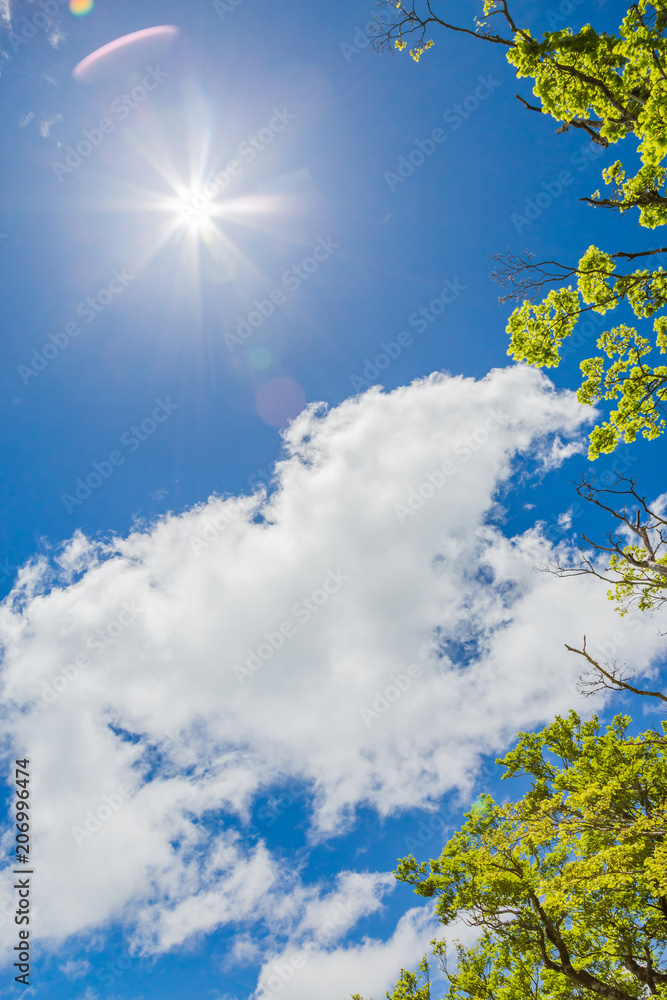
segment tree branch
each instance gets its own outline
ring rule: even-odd
[[[637,688],[628,683],[616,672],[614,673],[607,670],[598,662],[591,657],[586,650],[586,637],[584,637],[583,649],[580,650],[565,644],[565,648],[585,658],[600,675],[602,675],[603,680],[599,682],[603,687],[612,690],[626,690],[632,693],[647,696],[655,697],[667,703],[667,696],[658,691],[649,691]],[[605,683],[605,680],[610,682],[610,684]]]
[[[618,257],[626,259],[630,261],[635,259],[641,257],[659,254],[667,253],[667,247],[665,248],[660,248],[637,252],[628,252],[618,251],[610,255],[613,259]]]

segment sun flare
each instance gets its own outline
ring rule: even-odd
[[[199,206],[194,204],[199,193],[196,188],[180,196],[177,200],[175,207],[175,211],[180,222],[190,230],[196,232],[201,232],[211,226],[211,217],[214,212],[214,207],[209,203]]]

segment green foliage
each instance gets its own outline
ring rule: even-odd
[[[644,545],[628,545],[623,547],[622,554],[614,554],[610,555],[609,571],[617,573],[619,578],[615,581],[614,589],[607,592],[608,598],[616,603],[615,610],[623,617],[634,604],[639,611],[652,611],[664,604],[667,599],[667,576],[664,575],[667,570],[667,554],[649,559],[649,554]],[[655,567],[664,567],[662,572]]]
[[[643,166],[634,177],[627,179],[622,162],[618,160],[603,171],[602,175],[606,185],[613,188],[611,199],[600,200],[598,191],[592,200],[594,204],[599,203],[623,213],[631,208],[639,207],[639,222],[642,227],[655,228],[667,222],[667,201],[661,192],[665,187],[667,172],[665,168],[655,163],[650,163]]]
[[[627,193],[630,202],[641,192],[657,190],[664,186],[664,173],[655,169],[667,152],[667,134],[664,127],[664,110],[667,97],[667,79],[664,68],[667,64],[667,42],[664,37],[665,21],[661,4],[640,0],[628,10],[619,28],[618,36],[599,33],[590,25],[585,25],[575,35],[570,28],[544,34],[540,43],[525,29],[517,30],[507,57],[519,76],[535,80],[533,92],[541,101],[543,111],[568,127],[574,122],[590,122],[590,127],[605,144],[613,144],[633,133],[638,141],[638,149],[645,172],[639,171]],[[642,220],[641,225],[658,225],[665,221],[663,204],[660,217],[652,222]]]
[[[663,0],[639,0],[627,9],[616,34],[601,33],[588,23],[575,33],[569,28],[544,33],[539,40],[513,20],[509,0],[483,0],[483,20],[475,19],[473,29],[447,22],[448,6],[424,0],[388,4],[393,19],[383,25],[384,41],[399,35],[398,49],[406,46],[403,35],[416,34],[421,41],[413,53],[423,54],[425,33],[437,25],[506,47],[507,59],[519,78],[531,79],[539,110],[559,122],[559,133],[575,128],[585,131],[596,144],[607,147],[633,136],[642,166],[630,176],[620,159],[602,171],[609,197],[596,193],[585,201],[623,214],[637,208],[639,226],[653,229],[667,223],[667,169],[662,165],[667,151],[667,10]],[[577,277],[577,291],[570,286],[551,291],[538,305],[527,301],[513,312],[506,327],[511,339],[508,353],[517,360],[545,368],[559,365],[561,343],[575,332],[578,319],[590,309],[602,315],[629,304],[638,320],[654,317],[653,338],[619,322],[601,336],[597,346],[602,353],[581,363],[583,378],[578,394],[582,403],[612,403],[608,419],[594,428],[590,440],[589,458],[613,451],[621,441],[633,442],[638,434],[653,440],[665,431],[664,409],[667,402],[667,367],[655,363],[654,354],[667,351],[667,316],[654,315],[667,306],[667,276],[662,269],[617,273],[612,256],[591,246],[571,273]],[[615,255],[633,259],[633,254],[622,253]]]
[[[615,35],[597,31],[588,23],[575,33],[569,28],[544,33],[541,40],[533,38],[530,31],[515,24],[507,0],[484,0],[482,5],[483,21],[475,17],[474,28],[453,25],[444,19],[449,13],[446,5],[417,0],[397,3],[393,0],[380,0],[378,6],[385,7],[385,18],[377,24],[380,40],[400,50],[406,49],[405,36],[416,34],[420,43],[410,51],[416,60],[434,41],[424,44],[425,32],[437,25],[507,47],[507,59],[518,77],[534,80],[533,93],[541,101],[541,110],[559,122],[564,132],[572,127],[585,129],[600,145],[609,146],[633,134],[636,138],[643,168],[627,183],[615,164],[608,181],[619,184],[621,208],[631,207],[644,193],[650,198],[664,188],[665,174],[656,168],[667,153],[664,113],[667,96],[667,14],[661,0],[639,0],[629,8]],[[666,221],[667,198],[656,213],[643,206],[641,225],[656,226]],[[500,22],[507,28],[504,36],[490,30]]]
[[[545,367],[557,366],[560,360],[559,349],[561,342],[572,333],[580,311],[578,294],[569,287],[567,289],[551,290],[543,302],[536,306],[528,301],[512,313],[508,323],[508,331],[511,336],[511,345],[508,351],[518,360]]]
[[[650,318],[667,304],[667,274],[662,268],[652,271],[639,269],[629,274],[617,273],[612,257],[591,245],[574,271],[577,276],[577,291],[570,287],[550,291],[541,304],[525,302],[511,314],[507,328],[511,338],[508,353],[517,360],[544,367],[558,365],[560,344],[574,331],[578,319],[589,310],[603,314],[626,302],[639,319]],[[636,329],[622,324],[602,333],[597,342],[601,355],[585,359],[580,365],[583,381],[578,391],[578,400],[585,404],[595,405],[602,400],[618,401],[618,408],[611,411],[609,420],[596,427],[590,435],[589,458],[594,459],[601,453],[612,452],[621,441],[633,442],[638,433],[650,440],[658,437],[664,430],[663,406],[667,401],[667,366],[651,364],[648,354],[667,351],[667,315],[654,319],[655,343],[640,335]]]
[[[539,44],[525,30],[517,33],[507,58],[521,76],[533,78],[542,109],[566,126],[587,121],[600,139],[611,145],[634,133],[643,166],[629,179],[620,159],[602,173],[606,184],[613,186],[612,198],[588,200],[623,212],[637,206],[640,226],[654,228],[667,222],[666,171],[661,162],[667,152],[667,133],[664,116],[667,99],[667,43],[663,37],[666,16],[660,5],[642,1],[630,8],[616,37],[598,33],[588,24],[575,35],[569,29],[546,34]],[[608,420],[595,427],[590,437],[589,459],[614,450],[621,441],[633,442],[638,434],[653,440],[664,432],[663,405],[667,400],[667,366],[652,364],[646,355],[665,351],[665,316],[654,321],[654,342],[623,323],[602,334],[597,345],[603,354],[581,362],[583,381],[577,396],[582,403],[616,402]],[[591,246],[578,264],[578,290],[583,302],[602,315],[627,302],[639,319],[650,318],[667,303],[667,277],[663,271],[638,270],[626,275],[617,274],[611,256]],[[525,305],[514,311],[507,326],[511,337],[509,355],[534,365],[558,364],[558,344],[572,332],[584,308],[572,308],[568,314],[531,307],[532,315]],[[543,304],[548,306],[555,298],[552,290]],[[556,293],[565,299],[569,289]]]
[[[667,723],[662,723],[662,735],[651,731],[628,737],[629,717],[619,716],[603,732],[596,717],[584,724],[573,711],[565,718],[559,717],[540,733],[520,733],[517,746],[498,762],[506,768],[503,778],[524,774],[533,779],[530,789],[518,802],[500,805],[487,795],[485,809],[468,812],[463,828],[448,841],[439,858],[420,863],[411,855],[399,861],[396,878],[413,886],[419,896],[436,899],[435,911],[445,926],[460,918],[481,931],[474,947],[457,946],[457,970],[448,973],[447,1000],[588,1000],[600,997],[623,1000],[652,996],[667,999]],[[415,993],[417,984],[402,971],[399,992],[386,995],[391,1000],[409,996],[430,1000],[430,992]]]

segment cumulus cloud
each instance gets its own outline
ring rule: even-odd
[[[326,948],[319,940],[298,944],[293,941],[280,953],[267,958],[260,972],[253,1000],[266,1000],[279,994],[282,1000],[310,1000],[314,995],[320,1000],[339,1000],[358,992],[368,999],[382,997],[395,984],[401,968],[415,970],[425,954],[429,957],[431,984],[434,989],[445,979],[431,954],[431,941],[445,937],[442,925],[433,915],[430,907],[421,906],[409,909],[398,921],[392,935],[384,941],[365,936],[360,942],[334,944]],[[448,967],[453,970],[456,966],[455,942],[472,946],[480,934],[479,928],[467,926],[463,920],[459,919],[448,927],[446,936]]]
[[[300,916],[290,936],[292,941],[300,940],[315,944],[328,943],[342,936],[361,918],[379,910],[383,894],[395,888],[395,880],[390,873],[369,873],[343,872],[337,877],[335,890],[323,896],[312,889],[305,891],[299,906]]]
[[[315,995],[320,1000],[340,1000],[355,991],[366,997],[382,996],[396,980],[400,967],[414,969],[429,950],[429,943],[442,928],[424,907],[410,909],[401,917],[392,936],[386,941],[365,938],[360,944],[343,945],[326,951],[315,946],[297,948],[291,947],[271,959],[262,967],[255,996],[259,1000],[265,1000],[280,993],[282,1000],[311,1000]]]
[[[257,795],[293,778],[306,788],[313,840],[348,830],[360,805],[386,816],[408,808],[427,808],[452,789],[468,795],[481,754],[503,749],[520,728],[531,728],[572,707],[575,664],[562,647],[586,632],[591,644],[609,642],[620,626],[595,580],[558,580],[533,569],[551,550],[539,531],[508,539],[488,518],[519,457],[546,475],[579,446],[582,425],[589,416],[571,393],[557,393],[543,375],[523,366],[494,371],[482,381],[435,375],[389,393],[374,389],[331,410],[311,405],[290,425],[270,496],[218,497],[108,543],[75,536],[55,559],[40,558],[23,568],[0,613],[3,696],[11,751],[31,758],[36,853],[40,856],[37,927],[45,945],[122,920],[145,952],[160,952],[220,926],[261,921],[293,949],[320,955],[309,967],[328,971],[333,937],[321,936],[335,895],[356,900],[344,930],[378,906],[387,885],[384,874],[350,873],[336,887],[307,885],[248,824]],[[652,631],[625,626],[638,670],[646,669],[658,646]],[[365,955],[385,955],[378,942],[342,951],[355,974]],[[399,926],[407,956],[418,936],[414,915]],[[11,896],[9,872],[4,872],[0,910]],[[251,954],[241,926],[238,955]]]

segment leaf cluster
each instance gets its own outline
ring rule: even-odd
[[[614,35],[587,24],[575,33],[570,27],[544,33],[540,40],[516,22],[507,0],[484,0],[481,18],[469,24],[451,22],[444,14],[455,5],[433,0],[378,0],[383,15],[376,23],[376,45],[404,49],[407,37],[418,39],[412,53],[417,60],[434,42],[426,37],[437,27],[471,36],[506,48],[506,58],[518,77],[532,80],[537,106],[519,98],[526,107],[557,120],[561,134],[573,128],[584,131],[594,143],[606,148],[632,136],[642,165],[632,175],[619,159],[602,173],[609,192],[606,198],[597,193],[582,200],[621,213],[637,208],[640,227],[655,228],[667,222],[667,169],[663,165],[667,149],[667,6],[663,0],[638,0],[630,6]],[[614,257],[631,259],[665,250],[609,254],[591,245],[575,268],[557,264],[550,280],[561,274],[576,278],[577,284],[554,289],[538,304],[528,299],[511,314],[507,329],[510,336],[510,356],[536,366],[557,366],[561,360],[560,345],[575,332],[578,320],[591,310],[602,315],[628,304],[638,319],[653,319],[653,336],[644,335],[622,321],[601,334],[597,344],[600,353],[581,362],[583,380],[578,392],[581,403],[611,403],[609,419],[594,428],[590,441],[589,458],[613,451],[621,441],[632,442],[639,435],[652,440],[664,433],[667,398],[667,369],[655,356],[667,351],[667,314],[658,315],[667,307],[667,276],[663,269],[617,272]],[[518,287],[527,291],[526,261],[520,261]],[[537,288],[549,282],[536,264]]]
[[[629,716],[617,716],[603,732],[596,717],[585,723],[573,711],[537,733],[520,733],[517,746],[498,762],[505,767],[504,779],[523,774],[533,779],[530,789],[517,803],[499,804],[486,795],[486,809],[468,812],[463,828],[448,841],[439,858],[420,863],[411,855],[399,862],[395,878],[412,886],[418,895],[435,900],[435,911],[445,926],[459,919],[482,932],[474,947],[457,946],[456,971],[447,972],[447,1000],[590,1000],[595,997],[626,1000],[650,996],[667,998],[667,723],[662,723],[662,734],[652,731],[628,737]],[[391,1000],[408,997],[430,1000],[430,992],[409,992],[419,985],[401,975],[408,992],[386,995]]]
[[[657,438],[665,429],[664,409],[667,402],[667,366],[655,363],[654,355],[667,352],[667,316],[655,314],[667,307],[667,272],[661,267],[651,270],[642,268],[626,273],[619,271],[612,256],[592,245],[569,274],[576,277],[577,286],[550,290],[540,304],[527,300],[510,315],[507,329],[510,336],[509,354],[517,360],[544,367],[560,364],[560,346],[574,331],[578,320],[590,311],[603,315],[625,302],[639,319],[653,318],[654,341],[642,336],[635,329],[623,323],[601,333],[596,345],[602,354],[583,360],[580,365],[583,380],[577,394],[581,403],[594,405],[602,400],[617,401],[617,408],[610,412],[609,419],[594,429],[590,437],[589,459],[613,451],[621,441],[632,442],[639,433],[648,439]]]

